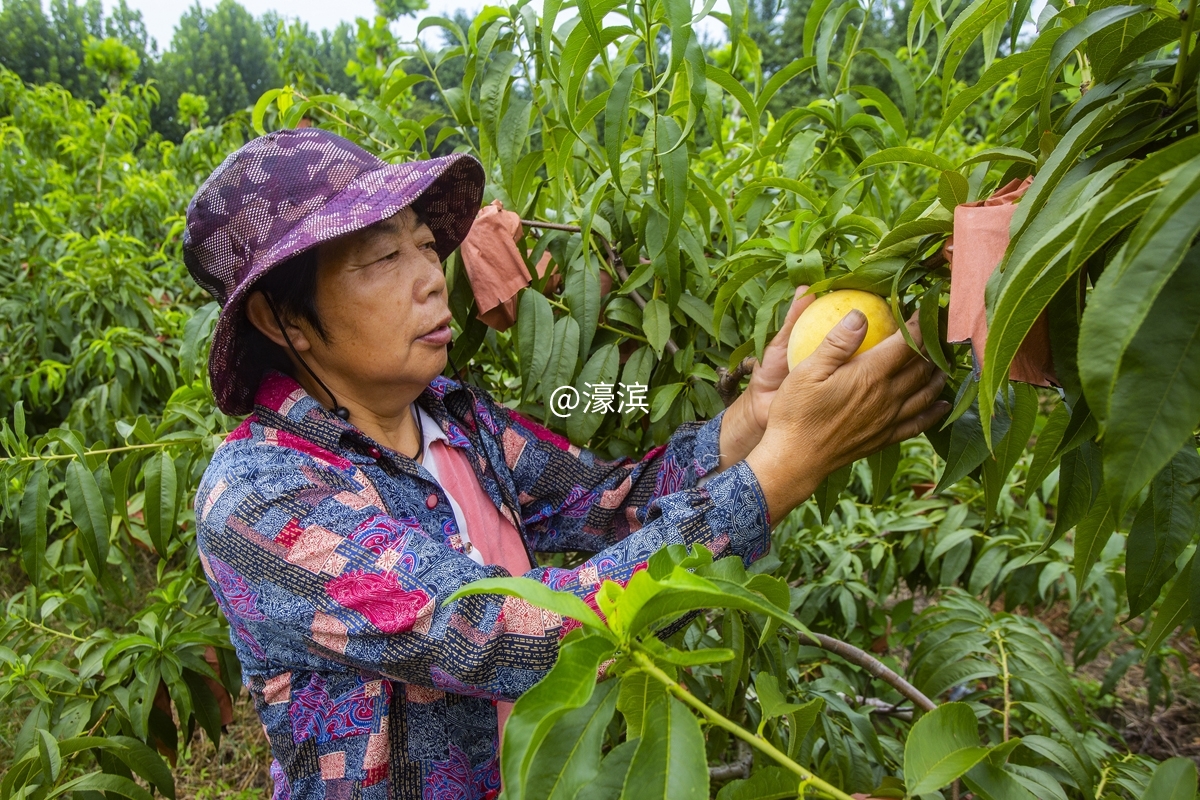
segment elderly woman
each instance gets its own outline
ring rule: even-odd
[[[919,432],[948,410],[936,400],[944,379],[897,334],[854,359],[867,322],[857,311],[846,317],[814,354],[789,374],[785,364],[786,336],[808,301],[798,296],[744,395],[713,421],[685,425],[639,460],[604,461],[493,400],[485,391],[442,377],[452,336],[442,262],[465,237],[481,204],[485,176],[479,162],[465,154],[390,166],[339,136],[311,128],[276,132],[252,141],[230,156],[201,187],[188,209],[184,252],[189,271],[222,305],[208,364],[216,402],[229,415],[250,414],[216,451],[196,497],[199,550],[212,590],[229,622],[232,640],[272,750],[275,798],[491,798],[499,791],[498,740],[508,705],[549,671],[571,622],[512,598],[482,595],[444,603],[462,585],[486,577],[524,575],[594,603],[602,581],[625,582],[655,552],[669,544],[702,544],[719,556],[753,561],[769,549],[771,526],[804,500],[833,469]],[[534,553],[569,550],[595,554],[574,570],[540,567]]]

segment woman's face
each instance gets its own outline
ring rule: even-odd
[[[303,357],[326,381],[370,404],[372,396],[399,391],[414,396],[445,368],[451,334],[446,282],[432,232],[407,209],[369,228],[319,246],[315,306],[326,335],[323,339],[303,325]]]

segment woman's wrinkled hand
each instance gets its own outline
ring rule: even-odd
[[[810,495],[827,475],[842,466],[923,431],[949,411],[949,404],[937,400],[947,377],[908,344],[899,330],[875,347],[855,357],[868,329],[865,315],[853,310],[833,329],[815,352],[784,376],[772,393],[763,436],[746,459],[762,486],[772,520],[778,521]],[[924,350],[916,315],[906,323],[911,338]],[[780,344],[786,373],[786,342],[781,333],[771,345]]]
[[[797,288],[791,305],[781,328],[764,350],[762,361],[756,364],[745,392],[747,414],[751,423],[756,426],[759,436],[766,430],[770,407],[778,390],[788,376],[787,351],[792,330],[801,313],[816,299],[814,295],[806,295],[809,286],[802,285]]]
[[[801,313],[815,300],[815,296],[805,296],[809,286],[802,285],[797,288],[791,305],[781,328],[766,347],[761,362],[755,362],[747,387],[727,410],[722,425],[720,449],[722,469],[745,458],[760,442],[766,429],[770,407],[779,388],[788,375],[787,352],[791,332]]]

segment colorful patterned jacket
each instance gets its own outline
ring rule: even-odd
[[[480,566],[465,553],[446,494],[420,464],[377,444],[318,404],[291,378],[272,372],[259,387],[255,411],[219,446],[201,482],[196,501],[199,551],[212,590],[225,614],[248,687],[272,747],[276,800],[483,799],[499,791],[496,701],[516,699],[554,665],[560,637],[576,623],[513,598],[482,594],[443,604],[458,587],[477,579],[508,575],[500,566]],[[576,569],[537,568],[526,576],[576,594],[595,607],[595,592],[605,578],[624,583],[654,552],[671,543],[702,543],[718,556],[737,555],[749,563],[769,549],[769,519],[758,482],[744,460],[696,485],[717,466],[721,419],[683,425],[670,440],[638,461],[604,461],[501,405],[479,388],[438,377],[416,401],[446,433],[451,444],[466,451],[484,490],[521,533],[535,564],[534,552],[582,550],[596,554]]]

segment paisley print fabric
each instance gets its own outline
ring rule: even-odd
[[[330,414],[289,377],[269,372],[259,389],[254,412],[214,453],[196,497],[199,550],[209,584],[230,624],[230,635],[272,750],[276,799],[482,800],[499,794],[496,702],[519,698],[553,666],[561,637],[577,624],[514,598],[486,595],[443,602],[466,582],[509,574],[500,566],[478,564],[465,553],[446,494],[423,466],[368,439],[352,425]],[[593,607],[603,580],[625,583],[655,551],[669,544],[703,544],[717,555],[755,560],[769,548],[769,520],[757,480],[744,461],[716,474],[721,419],[681,426],[668,443],[639,460],[604,461],[497,403],[479,388],[438,377],[416,400],[472,465],[478,483],[502,515],[514,521],[534,565],[538,551],[581,550],[596,554],[576,569],[534,567],[525,576],[577,595]]]

